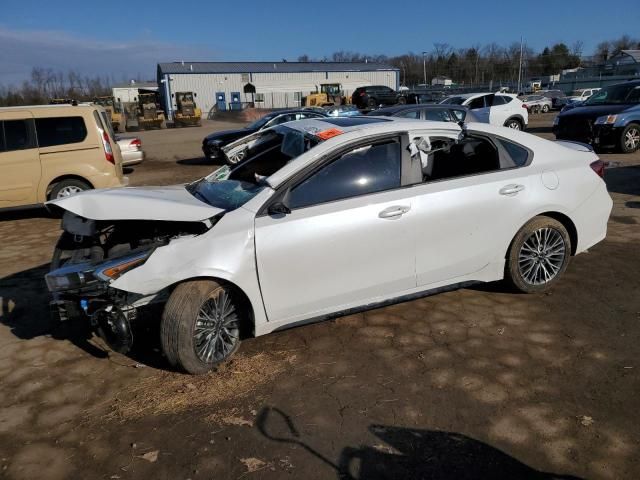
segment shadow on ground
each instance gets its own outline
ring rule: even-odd
[[[373,446],[345,447],[340,453],[337,464],[303,439],[291,417],[278,408],[266,407],[258,415],[256,426],[262,435],[271,441],[298,446],[333,469],[339,479],[363,479],[372,480],[417,478],[433,480],[482,480],[486,479],[501,480],[522,479],[551,480],[555,479],[578,480],[578,477],[542,472],[532,468],[508,454],[488,444],[458,433],[372,424],[368,432],[384,443]]]
[[[202,156],[198,157],[177,160],[176,163],[180,165],[193,166],[200,166],[204,165],[213,166],[217,166],[216,162]]]
[[[605,170],[605,179],[609,191],[613,193],[618,193],[630,195],[640,195],[640,165],[613,168],[609,168]]]

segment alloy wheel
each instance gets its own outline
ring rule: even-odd
[[[563,237],[559,231],[553,228],[545,227],[534,231],[523,243],[518,256],[518,264],[521,276],[525,281],[531,285],[542,285],[549,282],[555,278],[562,268],[566,254],[566,246]]]
[[[219,362],[225,359],[234,349],[239,340],[239,320],[234,303],[228,292],[224,290],[213,291],[213,296],[207,299],[199,309],[194,332],[194,346],[197,357],[205,363]]]
[[[632,151],[637,149],[640,145],[640,130],[637,128],[630,128],[626,133],[624,138],[625,146],[628,150]]]
[[[63,188],[59,191],[56,198],[59,198],[57,199],[68,197],[75,194],[79,193],[83,191],[83,189],[77,186],[71,185]]]
[[[521,129],[520,124],[518,121],[514,120],[512,121],[510,121],[507,125],[507,127],[515,130],[519,130]]]

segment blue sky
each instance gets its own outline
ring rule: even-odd
[[[2,0],[0,7],[0,84],[15,83],[26,77],[34,65],[63,70],[74,68],[85,74],[110,74],[119,79],[129,76],[155,77],[155,63],[160,61],[247,60],[294,60],[303,53],[317,58],[341,50],[392,55],[433,50],[433,43],[447,43],[456,48],[494,42],[506,46],[523,36],[527,45],[537,50],[561,40],[569,45],[578,40],[583,41],[585,54],[589,54],[598,42],[627,34],[636,37],[640,23],[640,8],[623,8],[623,2],[612,1],[603,8],[603,2],[594,0],[566,1],[502,2],[464,0],[428,2],[423,0],[320,2],[305,2],[289,0],[217,2],[174,1],[156,0],[147,2],[117,1],[98,2],[70,0],[56,1]]]

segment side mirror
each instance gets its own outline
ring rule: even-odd
[[[291,213],[291,209],[286,205],[282,202],[277,202],[269,206],[268,210],[268,214],[271,215],[284,215],[289,214]]]

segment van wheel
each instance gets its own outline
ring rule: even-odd
[[[557,220],[542,215],[534,218],[520,229],[513,240],[508,253],[504,279],[516,289],[524,293],[538,293],[546,290],[556,283],[567,268],[572,250],[570,237],[564,226]]]
[[[240,346],[241,323],[245,318],[245,311],[241,300],[232,288],[211,280],[196,280],[180,284],[172,293],[165,307],[161,323],[161,339],[163,352],[171,365],[192,374],[203,374],[210,371],[233,355]]]
[[[67,179],[59,182],[54,185],[49,194],[48,199],[51,200],[65,198],[83,191],[90,190],[92,187],[87,183],[81,180],[73,179]]]

